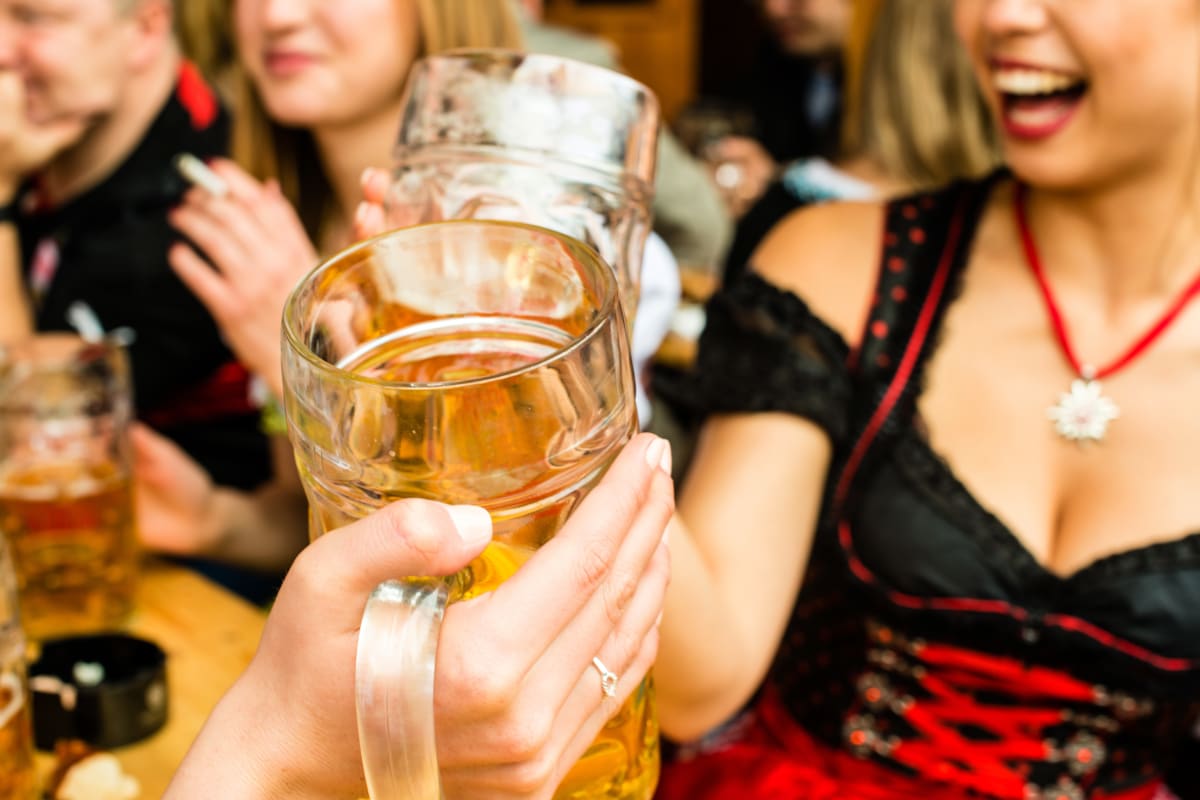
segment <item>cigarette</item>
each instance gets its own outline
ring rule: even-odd
[[[68,322],[80,335],[86,342],[98,342],[104,339],[105,333],[103,326],[95,312],[89,305],[81,301],[74,301],[68,307],[65,315]]]
[[[175,165],[182,176],[194,185],[206,191],[214,197],[220,198],[229,194],[228,184],[201,160],[190,153],[183,153],[176,157]]]

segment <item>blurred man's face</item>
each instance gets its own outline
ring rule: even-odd
[[[795,56],[821,56],[834,54],[842,49],[846,38],[850,21],[852,0],[759,0],[763,14],[773,34],[785,51]]]
[[[126,4],[111,0],[0,0],[0,14],[11,38],[12,59],[25,83],[29,117],[36,122],[46,122],[65,117],[99,117],[112,110],[129,74],[126,53],[130,41],[131,23],[119,8]]]

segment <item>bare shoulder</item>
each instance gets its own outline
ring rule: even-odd
[[[751,259],[754,269],[768,281],[803,298],[813,311],[853,346],[857,343],[869,309],[869,297],[875,283],[881,249],[885,207],[883,202],[855,203],[846,202],[817,205],[798,210],[779,223],[764,240]]]

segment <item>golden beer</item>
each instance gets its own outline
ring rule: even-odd
[[[124,622],[132,609],[137,562],[131,481],[122,469],[110,464],[51,463],[0,472],[0,532],[9,542],[15,560],[22,621],[28,636],[35,639],[116,628]]]
[[[132,608],[136,553],[127,433],[132,409],[127,356],[115,341],[90,341],[68,334],[47,334],[0,346],[0,530],[12,551],[25,634],[34,639],[101,631],[120,626]]]
[[[372,495],[370,505],[377,507],[408,496],[485,506],[493,517],[495,539],[485,552],[454,579],[451,600],[467,599],[495,588],[517,570],[538,547],[550,539],[607,468],[632,433],[634,420],[630,413],[615,421],[606,417],[622,407],[617,402],[605,409],[569,387],[584,378],[569,362],[547,369],[523,370],[567,345],[571,338],[557,327],[514,318],[490,317],[462,321],[430,320],[391,304],[378,312],[398,331],[339,365],[345,371],[386,383],[435,384],[427,389],[415,388],[365,409],[359,395],[349,433]],[[625,704],[565,780],[555,798],[648,798],[658,780],[658,724],[648,678]],[[343,490],[323,495],[313,505],[317,532],[337,528],[357,516],[354,507],[339,501]],[[337,474],[319,474],[319,463],[298,459],[308,486],[337,484]],[[447,389],[445,383],[513,373],[460,392]],[[576,437],[580,429],[593,431],[586,439]]]
[[[364,517],[398,499],[416,497],[484,507],[492,516],[494,540],[480,557],[448,582],[451,602],[495,589],[557,532],[632,435],[637,422],[626,326],[613,271],[582,243],[545,229],[513,223],[456,221],[400,229],[362,243],[332,258],[298,285],[285,308],[283,368],[288,426],[310,506],[310,531],[314,537]],[[651,685],[647,678],[566,778],[555,797],[564,799],[650,800],[659,768],[658,732]],[[380,671],[362,656],[360,641],[358,695],[364,759],[372,791],[395,791],[389,766],[402,758],[418,789],[436,797],[436,767],[430,710],[417,701],[412,713],[377,727],[383,715],[373,703]],[[376,644],[405,648],[372,660],[417,665],[404,673],[413,679],[384,685],[383,696],[396,700],[409,690],[428,696],[423,677],[435,658],[437,645],[374,634]],[[412,598],[400,604],[415,612]]]

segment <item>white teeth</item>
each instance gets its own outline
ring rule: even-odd
[[[1034,95],[1047,94],[1064,90],[1081,83],[1080,79],[1059,73],[1039,70],[1002,68],[992,71],[993,83],[997,90],[1005,94],[1026,95]]]

